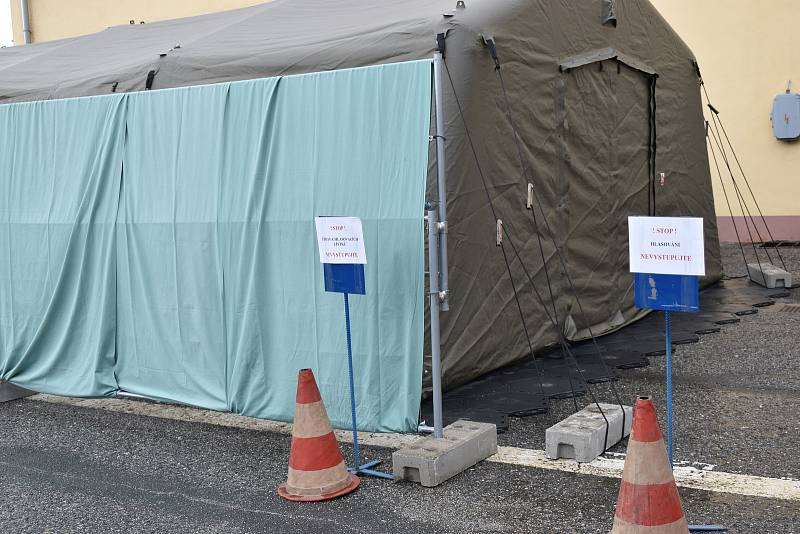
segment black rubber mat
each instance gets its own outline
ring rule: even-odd
[[[741,319],[733,314],[727,313],[704,312],[695,314],[672,314],[672,322],[674,326],[684,331],[689,331],[698,334],[702,331],[712,329],[718,330],[721,325],[738,323]]]
[[[35,392],[21,388],[8,382],[0,381],[0,403],[11,401],[27,397],[35,394]]]
[[[649,358],[665,355],[664,318],[662,313],[653,313],[636,323],[596,339],[596,344],[590,340],[574,344],[567,354],[560,348],[546,350],[537,355],[536,360],[530,357],[445,393],[443,397],[443,408],[445,424],[461,419],[495,423],[501,433],[508,428],[508,417],[522,417],[545,413],[548,408],[548,399],[559,399],[583,396],[592,385],[612,382],[624,376],[624,370],[649,366]],[[746,278],[724,280],[700,293],[701,313],[672,313],[672,345],[675,352],[681,345],[698,342],[701,336],[712,336],[724,328],[733,328],[748,315],[758,313],[759,309],[774,304],[776,299],[785,298],[788,292],[767,289],[752,283]],[[423,401],[421,412],[424,420],[432,424],[431,400]]]
[[[780,291],[782,292],[774,293],[767,296],[772,299],[790,298],[792,294],[791,293],[790,291]]]
[[[521,409],[516,407],[502,410],[506,413],[530,411],[543,403],[538,397],[555,398],[566,398],[583,395],[586,390],[572,380],[568,372],[543,372],[543,362],[539,364],[542,371],[541,378],[532,365],[513,365],[487,375],[477,386],[467,385],[452,391],[448,395],[455,398],[476,397],[480,398],[506,396],[512,395],[521,402],[528,402],[532,408]]]
[[[545,396],[551,399],[566,399],[585,395],[586,390],[582,383],[568,372],[562,374],[553,374],[549,373],[542,379],[541,384]]]
[[[695,334],[702,336],[717,333],[721,331],[721,329],[718,325],[714,327],[709,327],[701,328],[695,331]]]
[[[585,392],[584,381],[593,384],[604,383],[617,380],[617,376],[613,367],[598,359],[596,355],[592,357],[581,357],[576,359],[576,363],[564,363],[559,367],[546,370],[546,374],[549,375],[553,374],[564,377],[570,377],[573,383],[577,385],[576,391],[581,392]]]
[[[796,247],[800,247],[800,241],[769,241],[764,243],[758,248],[775,248],[779,247],[786,248]]]
[[[630,363],[641,360],[642,355],[653,354],[664,349],[664,340],[652,337],[640,339],[632,338],[603,342],[602,346],[607,349],[608,355],[604,357],[608,363],[613,363],[615,367],[622,368],[631,368]]]
[[[752,306],[756,307],[757,308],[762,308],[771,306],[775,304],[775,300],[771,300],[767,301],[764,301],[752,304]]]
[[[443,424],[446,426],[460,419],[495,424],[499,433],[505,432],[508,428],[508,415],[504,413],[488,407],[484,407],[473,404],[469,405],[465,405],[460,402],[454,402],[451,400],[443,399]],[[421,421],[423,421],[429,426],[433,426],[433,414],[431,401],[429,400],[422,404],[421,409]]]

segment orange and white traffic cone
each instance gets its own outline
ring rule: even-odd
[[[626,456],[613,527],[610,534],[689,534],[688,524],[683,512],[681,502],[658,423],[654,404],[649,397],[639,397],[634,408],[632,428]]]
[[[292,501],[321,501],[335,498],[354,491],[360,485],[360,479],[348,472],[334,434],[312,371],[304,368],[299,373],[296,397],[296,404],[287,481],[278,488],[277,492],[279,496]]]

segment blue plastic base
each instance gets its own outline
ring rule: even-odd
[[[370,469],[370,468],[380,464],[383,460],[377,460],[375,461],[368,462],[356,468],[348,468],[348,471],[356,475],[366,475],[389,480],[393,480],[394,478],[392,474],[386,473],[381,472]]]
[[[728,531],[727,527],[719,525],[689,525],[689,532],[726,532]]]

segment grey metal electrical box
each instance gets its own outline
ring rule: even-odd
[[[775,97],[773,105],[773,109],[771,117],[773,131],[776,138],[780,140],[795,140],[800,139],[800,95],[791,93],[785,93]]]

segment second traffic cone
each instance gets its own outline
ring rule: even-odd
[[[632,428],[628,445],[613,527],[611,534],[689,534],[688,525],[683,512],[681,502],[658,423],[654,404],[649,397],[639,397],[634,408]]]
[[[360,479],[348,472],[334,434],[312,371],[308,369],[304,369],[299,372],[296,399],[296,404],[287,481],[278,488],[277,493],[283,498],[293,501],[321,501],[335,498],[354,491],[360,485]]]

